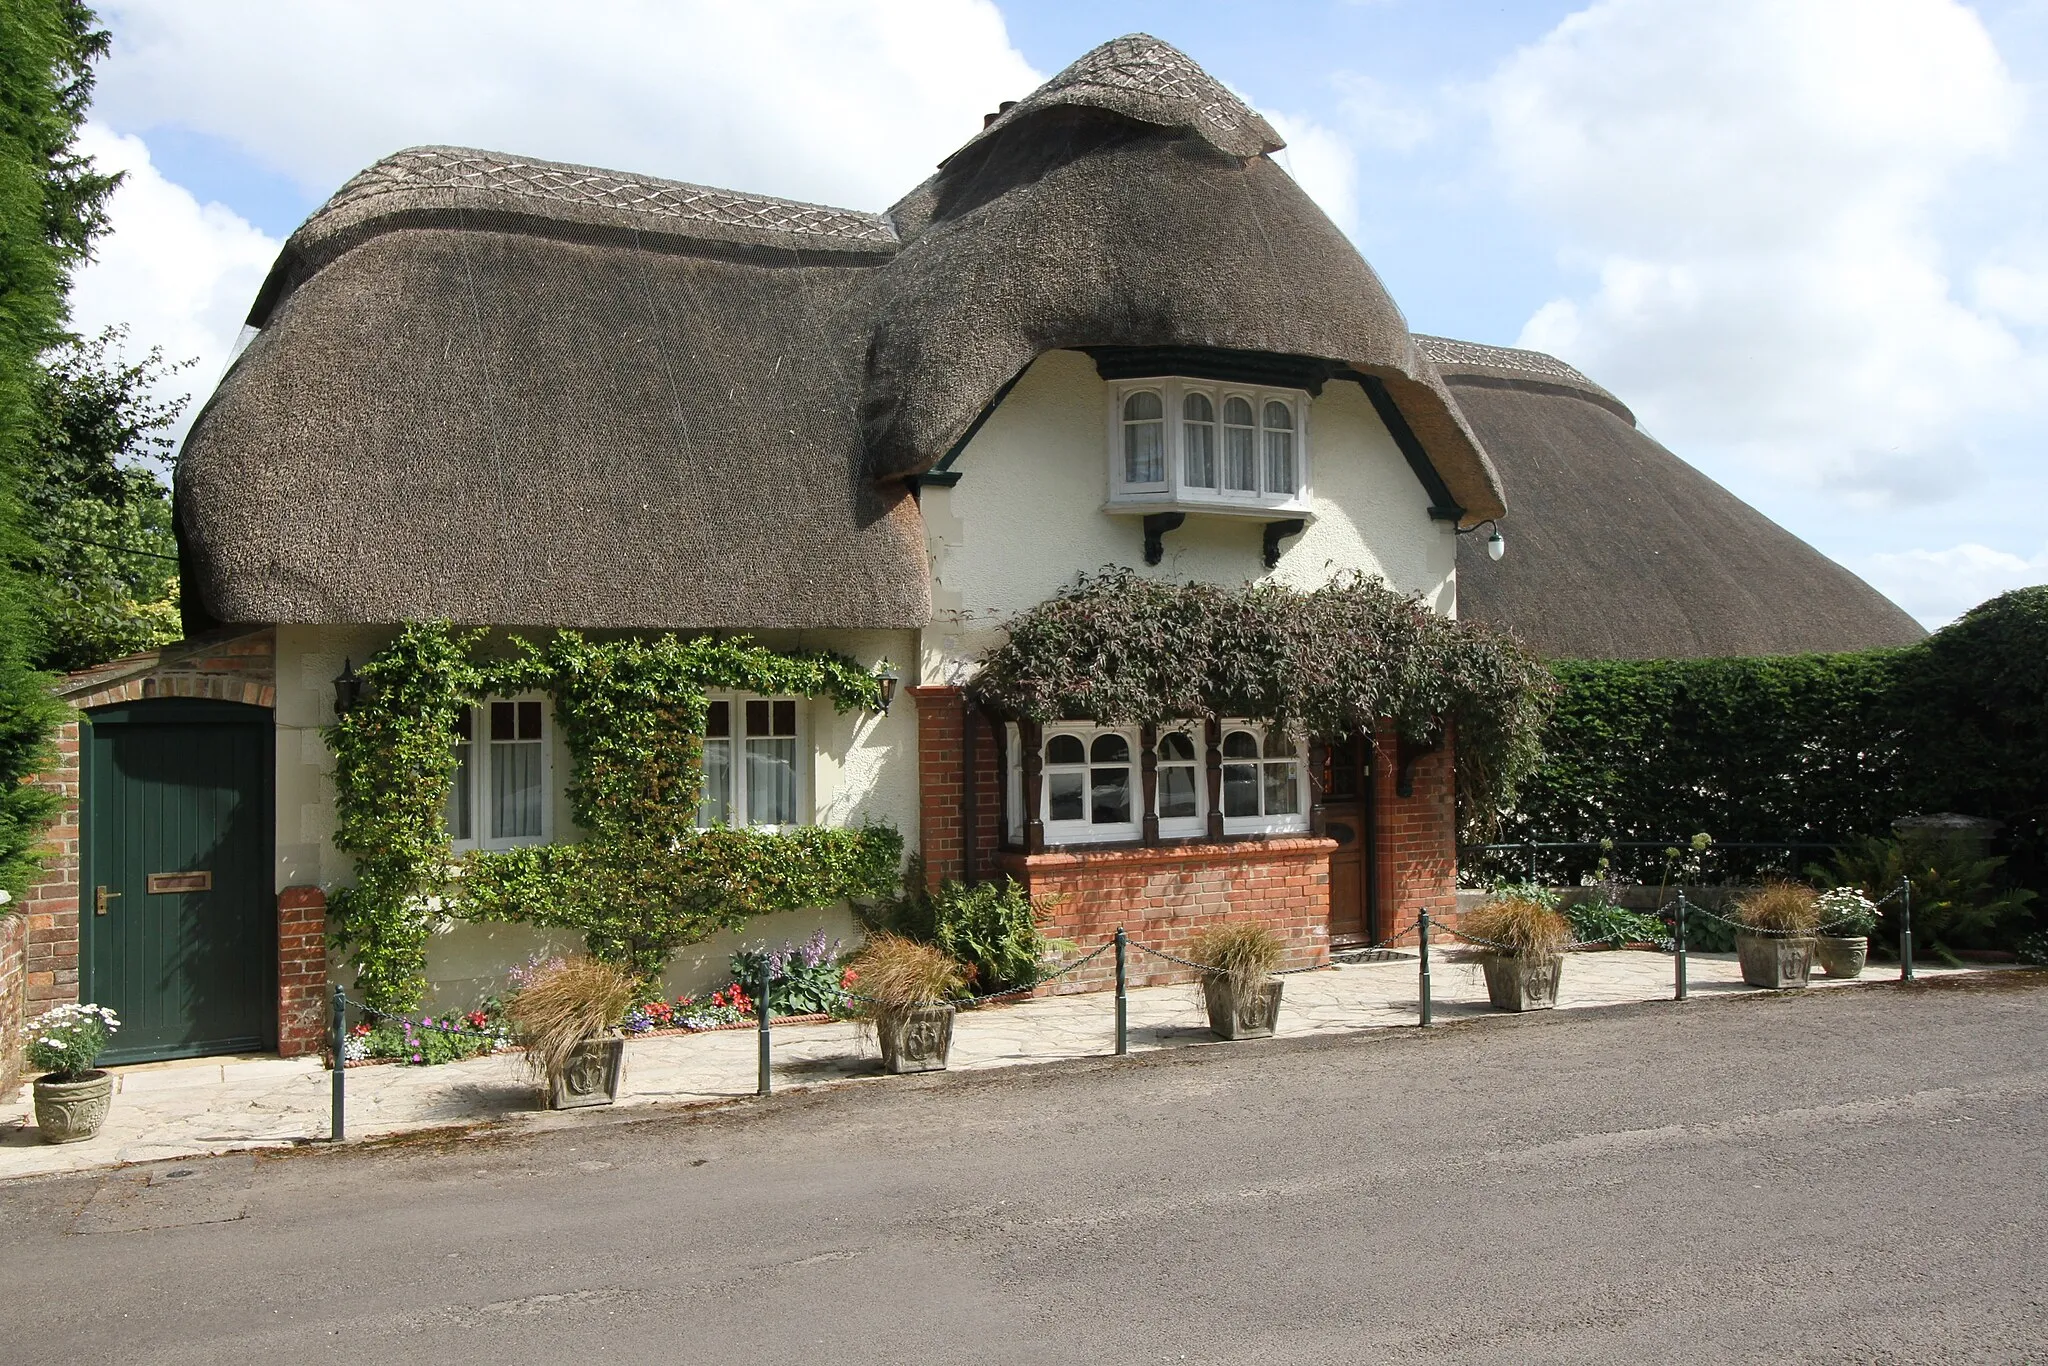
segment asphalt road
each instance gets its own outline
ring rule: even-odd
[[[1197,1049],[1101,1063],[898,1081],[627,1123],[601,1117],[570,1132],[241,1158],[0,1186],[0,1362],[718,1362],[795,1366],[834,1362],[2001,1361],[2048,1360],[2048,975],[2030,974],[1993,986],[1866,989],[1477,1022],[1429,1032]]]

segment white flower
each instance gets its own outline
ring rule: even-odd
[[[5,905],[10,903],[13,899],[11,894],[4,889],[0,889],[0,905]]]

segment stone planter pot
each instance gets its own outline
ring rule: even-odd
[[[1563,961],[1562,953],[1539,956],[1529,956],[1492,953],[1481,959],[1491,1005],[1496,1009],[1516,1013],[1555,1008]]]
[[[956,1009],[944,1003],[879,1012],[875,1024],[885,1071],[892,1075],[946,1070]]]
[[[1868,938],[1864,936],[1818,936],[1815,940],[1815,959],[1829,978],[1850,979],[1859,978],[1866,966],[1868,954]]]
[[[553,1079],[549,1099],[550,1108],[559,1110],[611,1104],[616,1100],[623,1072],[623,1056],[626,1040],[622,1037],[602,1037],[587,1040],[575,1049],[560,1075]]]
[[[1276,978],[1268,978],[1250,991],[1240,995],[1232,979],[1226,975],[1210,975],[1201,980],[1211,1030],[1221,1039],[1234,1040],[1269,1037],[1273,1035],[1282,998],[1283,982]]]
[[[1738,932],[1735,937],[1743,978],[1748,985],[1768,989],[1805,988],[1810,977],[1815,940],[1811,938],[1764,936]]]
[[[114,1079],[111,1073],[101,1070],[90,1070],[78,1081],[56,1081],[47,1076],[33,1082],[33,1102],[38,1128],[45,1142],[66,1143],[90,1139],[99,1131],[109,1112]]]

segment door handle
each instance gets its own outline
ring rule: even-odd
[[[95,888],[95,915],[105,916],[108,912],[110,901],[119,897],[123,894],[109,891],[106,886],[100,885]]]

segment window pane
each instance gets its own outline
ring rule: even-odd
[[[1226,736],[1222,748],[1223,755],[1228,758],[1258,758],[1260,754],[1258,737],[1249,731],[1233,731]]]
[[[1227,817],[1257,816],[1259,812],[1259,764],[1225,764],[1223,768],[1223,791],[1224,813]]]
[[[1291,409],[1284,403],[1276,401],[1268,401],[1264,408],[1264,424],[1268,429],[1292,431],[1293,427],[1293,418]]]
[[[1214,489],[1216,484],[1214,408],[1209,399],[1201,393],[1189,393],[1184,397],[1183,416],[1185,452],[1184,461],[1184,480],[1189,486]]]
[[[701,827],[731,823],[732,755],[731,739],[727,738],[714,738],[705,740],[703,748],[703,787],[696,822]]]
[[[1163,761],[1185,761],[1192,762],[1196,757],[1194,744],[1190,735],[1185,732],[1169,732],[1161,737],[1158,747],[1159,758]]]
[[[730,703],[726,701],[714,701],[709,704],[707,715],[706,735],[710,737],[728,737],[731,733],[731,710]]]
[[[1091,768],[1091,821],[1095,824],[1129,824],[1132,818],[1130,771],[1129,767]]]
[[[1294,437],[1291,431],[1268,430],[1264,433],[1266,462],[1266,492],[1270,494],[1293,494],[1296,490],[1294,451]]]
[[[771,734],[771,712],[770,703],[765,700],[750,700],[745,703],[745,727],[747,736],[766,736]]]
[[[1224,407],[1224,423],[1231,425],[1248,427],[1254,425],[1253,411],[1248,401],[1241,397],[1232,397],[1226,400]]]
[[[1096,763],[1128,763],[1130,759],[1130,747],[1128,742],[1123,736],[1115,734],[1106,734],[1097,737],[1094,741],[1091,750],[1091,760]]]
[[[517,738],[521,740],[537,740],[541,739],[542,715],[542,707],[538,701],[523,701],[517,703]]]
[[[783,825],[796,823],[796,742],[792,739],[774,738],[746,740],[746,799],[748,824]]]
[[[1048,819],[1055,822],[1084,820],[1083,777],[1080,773],[1060,773],[1047,776],[1047,784],[1049,815]]]
[[[1125,424],[1125,481],[1129,484],[1148,484],[1164,482],[1164,462],[1163,421]]]
[[[1294,740],[1283,730],[1275,729],[1266,733],[1263,749],[1266,758],[1297,758],[1299,752]]]
[[[1046,749],[1046,762],[1056,764],[1077,764],[1085,762],[1085,750],[1079,738],[1071,735],[1061,734],[1050,737]]]
[[[774,734],[778,736],[794,736],[796,732],[796,703],[792,700],[778,700],[773,703],[773,716]]]
[[[490,720],[490,738],[494,741],[511,741],[516,739],[516,708],[511,702],[494,702],[489,704]]]
[[[1256,491],[1254,431],[1250,428],[1226,427],[1224,431],[1225,458],[1224,463],[1225,488],[1234,491]]]
[[[1198,392],[1191,392],[1185,395],[1183,406],[1183,417],[1187,422],[1210,423],[1214,421],[1214,409],[1208,397]]]
[[[491,838],[496,839],[537,838],[542,834],[542,746],[534,742],[493,742],[490,747],[491,781]],[[502,706],[510,704],[493,704],[493,711]],[[497,719],[494,714],[493,727],[495,732]]]
[[[1297,779],[1298,765],[1292,762],[1270,762],[1264,765],[1265,789],[1265,812],[1269,815],[1295,814],[1299,813],[1299,785]]]
[[[463,742],[471,741],[474,737],[473,710],[468,707],[463,707],[458,710],[454,724],[454,734]]]
[[[471,743],[457,743],[454,747],[456,768],[444,818],[450,838],[457,841],[472,840],[473,805],[471,759],[474,747]]]
[[[1139,391],[1128,396],[1124,404],[1124,416],[1126,421],[1147,421],[1163,419],[1163,405],[1159,394],[1154,391]]]
[[[1192,766],[1170,765],[1158,769],[1158,814],[1161,818],[1192,817],[1198,814],[1196,791],[1196,771]]]

